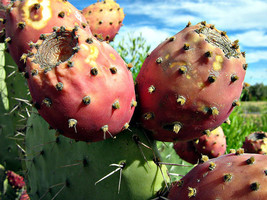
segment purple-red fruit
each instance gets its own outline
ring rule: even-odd
[[[228,154],[210,160],[196,166],[185,176],[181,179],[172,187],[168,196],[168,200],[185,200],[189,199],[204,200],[240,200],[238,199],[247,200],[262,200],[267,199],[267,156],[259,154]]]
[[[58,27],[58,29],[50,34],[46,34],[44,39],[37,41],[35,46],[32,50],[27,58],[26,76],[33,101],[41,116],[49,123],[51,127],[58,130],[58,133],[76,140],[88,141],[97,141],[112,137],[128,127],[136,105],[134,86],[132,75],[126,64],[116,51],[109,45],[105,42],[100,42],[87,32],[77,27],[71,29],[67,29],[63,27]]]
[[[19,200],[30,200],[30,198],[28,194],[26,189],[24,189],[21,195]]]
[[[25,185],[24,178],[21,176],[12,171],[8,170],[6,173],[6,174],[8,181],[9,184],[16,189],[23,189],[21,188],[25,187]]]
[[[198,163],[201,159],[203,155],[207,156],[210,158],[215,158],[220,156],[224,154],[226,150],[226,139],[223,131],[221,127],[218,127],[206,135],[204,135],[197,139],[192,141],[182,141],[174,142],[174,146],[173,147],[178,155],[179,156],[184,160],[192,164],[194,164]]]
[[[217,30],[213,25],[202,22],[193,26],[189,25],[184,29],[172,37],[169,38],[158,46],[146,59],[137,78],[137,91],[139,98],[140,118],[144,127],[152,132],[153,137],[158,140],[164,141],[191,140],[197,138],[221,125],[227,119],[234,107],[239,105],[239,98],[242,91],[247,65],[245,59],[245,54],[240,52],[238,41],[231,42],[225,32]]]
[[[203,155],[207,155],[210,158],[214,158],[218,157],[222,155],[226,152],[226,138],[224,134],[223,129],[220,127],[218,127],[206,135],[202,136],[195,141],[194,144],[195,147],[199,153]]]
[[[15,1],[11,7],[5,11],[7,17],[5,26],[6,28],[6,41],[8,44],[8,48],[11,55],[17,64],[20,71],[25,71],[25,57],[28,52],[30,48],[39,38],[41,34],[47,33],[51,32],[52,28],[57,26],[72,27],[75,25],[82,27],[89,32],[90,32],[89,26],[87,24],[85,19],[78,9],[73,6],[72,4],[67,1],[63,0],[25,0],[21,1]]]
[[[100,39],[108,41],[113,41],[114,38],[123,24],[122,23],[125,16],[125,15],[122,8],[113,0],[105,0],[93,4],[83,9],[82,12],[86,19],[94,36]]]
[[[194,164],[198,163],[202,156],[197,150],[194,145],[194,141],[177,141],[179,142],[174,142],[173,147],[178,156],[182,159],[192,164]]]
[[[246,153],[254,153],[263,154],[267,154],[267,133],[262,131],[258,131],[260,132],[255,132],[250,134],[246,137],[242,147]]]

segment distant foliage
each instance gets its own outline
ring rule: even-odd
[[[120,41],[119,42],[117,46],[113,45],[116,50],[124,60],[128,63],[132,63],[133,65],[132,71],[134,80],[135,80],[139,72],[141,67],[147,56],[150,50],[151,46],[146,44],[146,40],[145,39],[142,35],[142,33],[140,33],[138,37],[134,37],[133,34],[129,33],[129,34]]]
[[[244,101],[267,101],[267,85],[261,84],[263,83],[259,84],[258,83],[254,85],[252,85],[244,89],[241,100]]]

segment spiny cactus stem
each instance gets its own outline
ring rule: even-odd
[[[176,166],[187,167],[191,167],[193,166],[181,164],[172,163],[158,162],[157,163],[157,164],[161,165],[165,165]]]
[[[119,167],[102,178],[100,179],[96,182],[95,181],[95,185],[107,178],[109,177],[118,171],[120,171],[120,175],[118,187],[118,193],[120,192],[120,188],[122,175],[122,170],[126,165],[126,163],[121,163],[121,165],[116,164],[112,164],[109,166],[112,166]]]
[[[147,148],[152,150],[150,147],[141,142],[139,137],[135,135],[132,137],[135,142],[137,145],[144,159],[148,165],[149,169],[150,168],[152,167],[150,166],[148,161],[140,145],[142,145],[146,147]]]

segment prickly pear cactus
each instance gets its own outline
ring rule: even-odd
[[[72,27],[75,25],[79,26],[91,34],[89,27],[87,24],[85,19],[78,9],[73,6],[72,4],[67,1],[63,0],[24,0],[22,1],[15,1],[6,11],[6,21],[5,25],[6,33],[6,40],[5,40],[8,44],[9,51],[18,66],[20,71],[24,71],[25,67],[25,61],[24,63],[25,56],[30,48],[29,43],[34,44],[39,38],[41,34],[50,32],[54,26],[59,26]]]
[[[201,137],[194,141],[194,145],[198,152],[203,155],[207,155],[210,158],[214,158],[218,157],[222,155],[226,152],[226,136],[225,136],[222,128],[220,127],[218,127],[206,135],[201,136]]]
[[[0,86],[1,90],[0,109],[0,163],[2,163],[3,164],[5,168],[16,171],[20,169],[21,167],[18,151],[18,148],[16,144],[16,137],[15,139],[16,130],[13,124],[13,120],[11,116],[9,114],[9,100],[7,87],[6,82],[7,74],[6,76],[5,65],[6,65],[5,60],[5,54],[4,52],[5,46],[4,44],[0,44],[1,45],[0,56]]]
[[[246,153],[252,153],[267,154],[267,133],[262,131],[257,131],[259,132],[254,132],[250,134],[246,137],[244,142],[243,143],[242,147]]]
[[[28,121],[28,127],[26,137],[26,143],[27,188],[29,194],[32,199],[77,199],[92,199],[96,200],[115,199],[150,199],[165,184],[163,175],[168,182],[168,178],[164,165],[160,168],[154,161],[158,155],[154,142],[146,137],[141,130],[134,128],[131,131],[127,130],[119,134],[116,138],[89,144],[84,142],[75,142],[71,139],[60,136],[56,138],[54,130],[48,130],[49,126],[34,110]],[[149,146],[148,148],[141,144]]]
[[[29,89],[35,105],[41,115],[54,129],[58,129],[61,134],[70,138],[89,142],[103,140],[107,138],[112,137],[128,127],[136,105],[135,96],[134,85],[131,73],[126,64],[116,51],[105,42],[100,42],[83,30],[78,27],[67,29],[63,27],[59,27],[56,31],[46,35],[44,40],[39,40],[32,52],[32,56],[27,57],[27,66],[26,70]]]
[[[225,32],[217,30],[213,25],[203,22],[193,26],[189,25],[177,34],[160,44],[146,59],[136,80],[137,84],[136,88],[139,97],[140,119],[144,127],[152,132],[154,139],[165,141],[184,140],[190,140],[197,138],[221,125],[227,119],[234,107],[239,105],[239,99],[242,89],[247,66],[244,55],[240,51],[237,41],[231,42]]]
[[[98,2],[91,5],[87,7],[82,10],[82,13],[86,19],[92,32],[94,36],[100,39],[107,41],[113,41],[120,28],[121,28],[123,24],[122,23],[125,16],[124,11],[123,13],[123,8],[119,7],[121,6],[113,0],[104,0],[99,2]]]
[[[259,199],[267,199],[267,184],[266,180],[267,170],[266,168],[267,164],[267,156],[259,154],[231,154],[225,155],[210,160],[193,168],[190,172],[173,186],[169,194],[168,199],[172,200],[203,199],[207,200],[222,199],[227,199],[236,200],[240,199],[244,200]]]

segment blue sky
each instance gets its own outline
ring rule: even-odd
[[[246,58],[248,66],[245,82],[252,84],[259,83],[267,84],[267,1],[265,0],[148,0],[117,0],[117,2],[124,10],[126,16],[123,22],[124,26],[120,30],[115,39],[117,42],[123,38],[127,38],[128,33],[138,36],[140,32],[150,46],[152,50],[165,39],[175,34],[184,28],[189,20],[193,24],[203,21],[213,24],[220,30],[225,31],[232,41],[238,39],[240,44],[240,50],[246,52]],[[74,6],[81,10],[91,4],[96,2],[96,0],[69,0]]]

